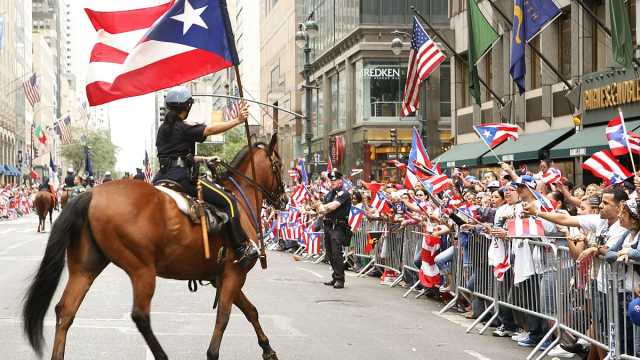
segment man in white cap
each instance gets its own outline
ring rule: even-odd
[[[74,181],[75,177],[73,168],[69,167],[67,171],[67,176],[65,177],[64,186],[65,189],[69,189],[74,187],[75,186]]]

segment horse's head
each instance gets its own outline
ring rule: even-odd
[[[270,163],[271,173],[269,184],[264,184],[271,193],[265,194],[265,198],[270,205],[277,209],[285,209],[288,199],[285,193],[285,187],[282,178],[282,162],[276,148],[278,140],[277,132],[273,134],[267,149],[266,148],[267,157]]]

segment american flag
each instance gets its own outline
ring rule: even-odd
[[[224,115],[224,120],[227,121],[231,121],[237,118],[239,114],[240,110],[240,101],[235,99],[229,99],[227,106],[225,107],[223,115]]]
[[[145,158],[143,162],[144,167],[144,171],[145,181],[151,183],[152,179],[152,173],[150,161],[148,155],[148,153],[145,149]]]
[[[401,116],[405,117],[416,111],[419,101],[419,91],[421,82],[427,78],[446,58],[445,54],[440,50],[436,43],[432,41],[416,17],[414,17],[408,71],[403,96],[403,100]]]
[[[69,144],[72,142],[72,138],[70,129],[70,125],[71,121],[70,116],[66,116],[66,117],[55,122],[54,127],[55,132],[60,138],[63,145]]]
[[[23,83],[24,92],[27,99],[33,108],[36,103],[40,102],[39,83],[36,73],[33,73],[29,79]]]

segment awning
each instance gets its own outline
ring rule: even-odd
[[[11,165],[7,164],[5,164],[5,174],[11,176],[15,176],[15,171]]]
[[[15,175],[16,176],[20,176],[21,174],[21,172],[19,168],[14,166],[12,166],[13,171],[14,169]]]
[[[440,166],[449,168],[458,167],[463,165],[472,166],[476,166],[479,164],[479,160],[483,155],[489,151],[488,147],[481,141],[476,142],[454,145],[446,152],[442,154],[434,160],[436,163],[443,164]]]
[[[522,134],[516,143],[511,139],[495,148],[494,151],[501,161],[528,161],[541,159],[545,157],[544,152],[568,137],[573,133],[574,128],[564,128],[560,129],[536,133]],[[482,157],[482,164],[495,164],[498,162],[495,156],[490,151]]]
[[[580,132],[576,133],[552,148],[550,152],[550,158],[555,159],[570,158],[580,156],[589,156],[596,152],[604,149],[608,149],[608,144],[605,133],[606,129],[606,125],[584,127]],[[640,120],[629,121],[625,122],[626,129],[633,131],[639,127],[640,127]]]

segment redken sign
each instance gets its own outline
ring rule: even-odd
[[[396,67],[369,67],[362,70],[362,74],[364,78],[375,79],[400,79],[400,69]]]

